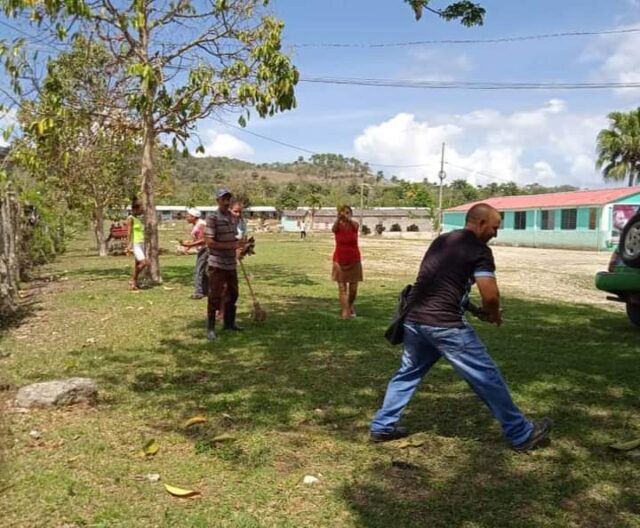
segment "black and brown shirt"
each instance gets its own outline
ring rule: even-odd
[[[216,211],[206,216],[205,239],[212,239],[218,242],[236,242],[237,227],[238,219],[229,212],[223,213]],[[236,253],[235,249],[209,249],[208,266],[225,270],[236,270]]]

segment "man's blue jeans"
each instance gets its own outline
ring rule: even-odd
[[[446,359],[486,405],[501,425],[504,435],[512,445],[519,445],[527,440],[533,429],[533,424],[527,420],[512,400],[508,388],[495,364],[473,328],[467,324],[460,328],[439,328],[406,321],[404,328],[404,348],[400,368],[390,380],[382,406],[376,414],[371,425],[372,432],[392,432],[421,380],[435,363],[442,357]]]

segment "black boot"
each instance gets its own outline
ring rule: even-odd
[[[235,321],[236,317],[236,310],[237,310],[236,306],[232,306],[234,307],[229,307],[225,308],[224,315],[224,329],[234,331],[243,331],[243,328],[238,326]]]
[[[215,313],[212,315],[208,315],[207,326],[207,337],[209,341],[213,341],[215,340],[217,336],[215,330]]]

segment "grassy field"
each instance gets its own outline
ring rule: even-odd
[[[316,235],[301,243],[294,236],[262,235],[258,240],[257,255],[246,260],[269,320],[261,324],[250,320],[248,290],[241,284],[240,321],[247,329],[243,334],[224,334],[213,345],[204,340],[205,301],[190,301],[193,257],[162,257],[164,286],[135,293],[127,291],[129,258],[95,258],[82,239],[47,272],[54,280],[35,283],[24,300],[28,311],[21,324],[0,334],[0,371],[5,457],[0,488],[0,526],[5,527],[227,527],[640,527],[640,458],[609,451],[608,443],[640,436],[638,335],[621,314],[585,304],[557,304],[521,298],[505,289],[506,322],[502,328],[478,327],[503,372],[519,405],[532,417],[551,416],[555,422],[552,446],[522,456],[508,449],[488,412],[444,361],[436,366],[420,388],[403,419],[414,434],[412,443],[368,444],[368,422],[380,402],[387,380],[398,365],[399,352],[381,338],[400,287],[415,276],[417,259],[387,269],[381,265],[399,244],[425,245],[418,241],[383,241],[365,253],[365,276],[355,320],[340,321],[334,284],[329,281],[332,239]],[[100,385],[98,406],[16,413],[5,409],[16,388],[28,383],[70,376],[92,376]],[[164,482],[200,491],[199,497],[175,499],[164,490]],[[160,449],[154,456],[141,456],[142,445],[154,438]],[[204,414],[209,422],[185,428],[185,419]],[[306,474],[320,479],[316,485],[302,484]],[[160,473],[159,483],[144,478],[148,473]]]

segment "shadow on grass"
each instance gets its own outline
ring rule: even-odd
[[[310,279],[307,274],[291,270],[285,266],[265,264],[253,264],[249,259],[245,265],[248,273],[260,276],[260,282],[266,285],[276,285],[280,287],[311,286],[319,285],[317,281]],[[68,272],[69,277],[77,278],[86,281],[128,279],[131,272],[131,264],[120,261],[110,267],[90,268],[79,269]],[[164,284],[177,284],[190,287],[193,283],[193,277],[195,265],[195,257],[187,256],[181,264],[162,264],[162,276]],[[238,268],[239,279],[243,280],[239,269]]]
[[[601,439],[626,430],[629,412],[637,407],[638,335],[622,315],[587,306],[557,305],[513,299],[507,303],[507,319],[503,328],[476,325],[514,392],[514,399],[532,416],[550,415],[556,423],[554,436],[561,445],[529,463],[514,463],[490,414],[443,361],[435,367],[418,390],[402,422],[414,432],[427,432],[428,442],[420,456],[402,454],[394,465],[377,461],[364,468],[338,491],[363,526],[569,526],[632,526],[639,512],[640,496],[632,461],[620,461],[607,452]],[[163,326],[157,342],[144,353],[135,349],[105,356],[105,364],[94,376],[115,385],[124,384],[146,407],[168,409],[177,417],[174,429],[194,441],[177,423],[199,412],[211,417],[232,416],[232,421],[219,420],[216,425],[238,431],[299,431],[311,426],[348,443],[365,442],[368,422],[381,400],[388,378],[398,366],[399,351],[391,348],[382,337],[395,296],[363,295],[358,304],[358,319],[338,320],[335,302],[323,298],[291,297],[269,307],[269,320],[263,324],[245,320],[245,333],[222,332],[214,344],[204,341],[204,321],[178,321]],[[624,491],[614,499],[603,500],[591,489],[601,481]],[[596,465],[615,466],[605,477],[591,475],[588,470]]]
[[[41,307],[40,296],[36,293],[42,286],[40,281],[34,281],[25,289],[21,290],[21,296],[17,301],[17,308],[16,312],[8,316],[0,318],[0,339],[4,337],[11,328],[18,327],[29,321],[30,318],[37,314]]]

